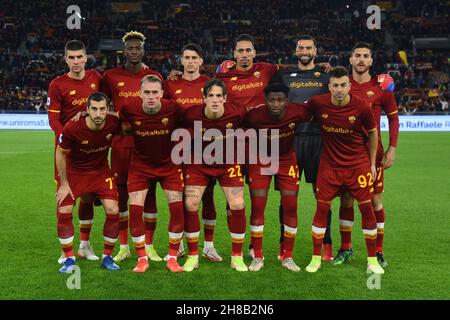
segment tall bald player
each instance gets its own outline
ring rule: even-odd
[[[320,95],[328,92],[329,74],[325,72],[325,68],[321,66],[316,65],[314,61],[317,53],[316,40],[312,37],[308,35],[304,35],[298,38],[295,54],[298,60],[298,65],[280,70],[273,81],[279,80],[285,84],[290,89],[288,98],[290,102],[299,103],[303,103],[314,96]],[[306,122],[301,124],[296,128],[295,135],[296,133],[295,145],[300,176],[301,177],[303,172],[307,183],[312,183],[313,192],[316,198],[316,182],[320,159],[321,146],[320,125],[315,122]],[[329,261],[333,258],[332,255],[330,228],[327,228],[324,240],[324,249],[323,260]],[[283,210],[280,206],[280,225],[281,229],[280,248],[280,256],[283,256]],[[331,215],[331,210],[328,214],[328,225],[330,225]]]
[[[149,68],[142,62],[144,55],[145,36],[141,32],[132,31],[125,34],[122,39],[124,44],[124,54],[126,58],[125,65],[117,67],[106,72],[102,81],[101,90],[112,100],[115,111],[119,112],[125,106],[140,104],[139,92],[141,84],[141,79],[147,75],[156,75],[162,80],[162,76],[157,72]],[[119,194],[120,226],[119,238],[120,240],[120,249],[118,253],[114,258],[115,262],[120,262],[130,256],[130,252],[128,244],[128,218],[129,214],[127,208],[128,199],[127,184],[128,168],[131,160],[131,156],[134,145],[132,136],[116,136],[113,142],[111,152],[111,168],[115,178]],[[145,249],[148,257],[153,261],[162,261],[153,247],[153,237],[156,227],[157,212],[155,194],[155,183],[150,188],[147,196],[144,208],[145,234]]]

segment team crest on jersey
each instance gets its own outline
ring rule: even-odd
[[[356,121],[356,117],[352,116],[351,116],[349,117],[348,118],[349,122],[352,124]]]
[[[111,133],[107,135],[106,138],[108,141],[112,139],[112,134]]]
[[[97,88],[96,87],[96,84],[95,83],[91,83],[90,87],[93,89]]]
[[[231,78],[231,81],[236,81],[238,79],[237,76],[235,76]]]
[[[318,78],[319,77],[321,76],[321,73],[319,72],[315,72],[313,75]]]
[[[294,129],[295,125],[295,123],[290,123],[289,126],[290,129]]]
[[[76,90],[71,90],[69,93],[69,95],[75,95],[76,94]]]
[[[141,121],[135,121],[134,124],[138,126],[141,124]]]
[[[163,125],[167,125],[169,121],[169,119],[168,118],[164,118],[160,121],[162,121]]]
[[[231,129],[233,126],[233,124],[231,123],[227,123],[226,126],[227,129]]]
[[[328,117],[328,114],[322,114],[321,117],[325,119],[329,118]]]
[[[175,91],[175,94],[181,94],[182,93],[182,89],[179,89]]]
[[[125,83],[123,82],[118,82],[117,86],[120,87],[126,86],[125,85]]]
[[[254,74],[255,77],[259,78],[261,75],[262,74],[258,71],[255,71]]]
[[[80,143],[84,145],[85,145],[89,143],[88,140],[84,140]]]
[[[368,97],[372,97],[374,94],[374,92],[370,90],[371,91],[367,91],[367,93],[366,93]]]

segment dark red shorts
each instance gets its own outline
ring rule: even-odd
[[[318,200],[330,201],[340,194],[348,191],[353,197],[359,201],[366,201],[372,199],[374,190],[373,185],[373,180],[370,168],[370,166],[351,169],[337,169],[330,166],[324,161],[321,161],[319,168],[316,187]]]
[[[211,180],[216,179],[222,187],[244,187],[242,171],[241,165],[226,165],[218,167],[208,167],[210,166],[192,164],[187,166],[185,176],[185,181],[186,185],[193,186],[208,186],[211,182]]]
[[[74,195],[75,199],[83,195],[90,194],[95,196],[99,199],[109,199],[118,201],[118,195],[116,185],[109,168],[106,170],[87,174],[83,174],[75,172],[67,172],[67,176],[69,183],[69,185]],[[62,202],[61,206],[72,205],[76,202],[74,201],[69,194]],[[58,190],[60,185],[58,181]]]
[[[111,148],[111,170],[115,179],[116,183],[120,185],[120,184],[125,185],[127,184],[128,173],[131,160],[131,156],[134,148],[115,146]]]
[[[272,177],[273,175],[275,178],[276,190],[299,191],[299,171],[297,163],[295,158],[290,159],[281,159],[277,171],[270,174],[262,174],[262,168],[266,168],[270,167],[257,164],[249,164],[249,186],[250,190],[265,189],[269,188]]]
[[[133,159],[130,165],[128,176],[128,184],[127,186],[128,192],[134,192],[148,189],[152,182],[160,182],[162,189],[183,192],[184,187],[183,178],[183,174],[181,166],[171,163],[160,166],[153,166],[144,164],[138,160]]]

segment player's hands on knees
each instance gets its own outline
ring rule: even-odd
[[[388,74],[380,74],[378,75],[377,76],[377,80],[381,88],[385,91],[389,91],[393,92],[395,89],[395,83],[392,77]]]
[[[389,169],[393,164],[395,160],[395,147],[391,147],[391,145],[386,152],[385,152],[382,163],[383,165],[383,169]]]
[[[66,197],[69,195],[71,196],[74,201],[75,199],[75,198],[69,185],[68,184],[66,185],[61,185],[56,194],[57,207],[58,206],[60,206]]]
[[[216,72],[216,73],[221,74],[227,73],[228,72],[234,68],[236,64],[236,62],[232,60],[225,60],[217,67]]]
[[[331,72],[333,69],[333,68],[330,63],[326,62],[321,62],[323,63],[318,63],[319,66],[324,68],[324,71],[327,73]]]
[[[70,120],[75,121],[80,121],[78,120],[82,117],[85,117],[87,114],[87,112],[85,111],[81,111],[79,112]]]
[[[173,71],[172,69],[167,77],[168,80],[176,81],[180,75],[181,76],[184,73],[178,70],[173,69]]]

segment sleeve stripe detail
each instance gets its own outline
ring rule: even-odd
[[[398,113],[398,110],[395,111],[388,114],[387,115],[387,116],[392,115]]]
[[[376,130],[378,128],[374,128],[370,130],[368,130],[368,132],[372,132]]]
[[[50,109],[47,111],[55,113],[60,113],[60,110],[50,110]]]

